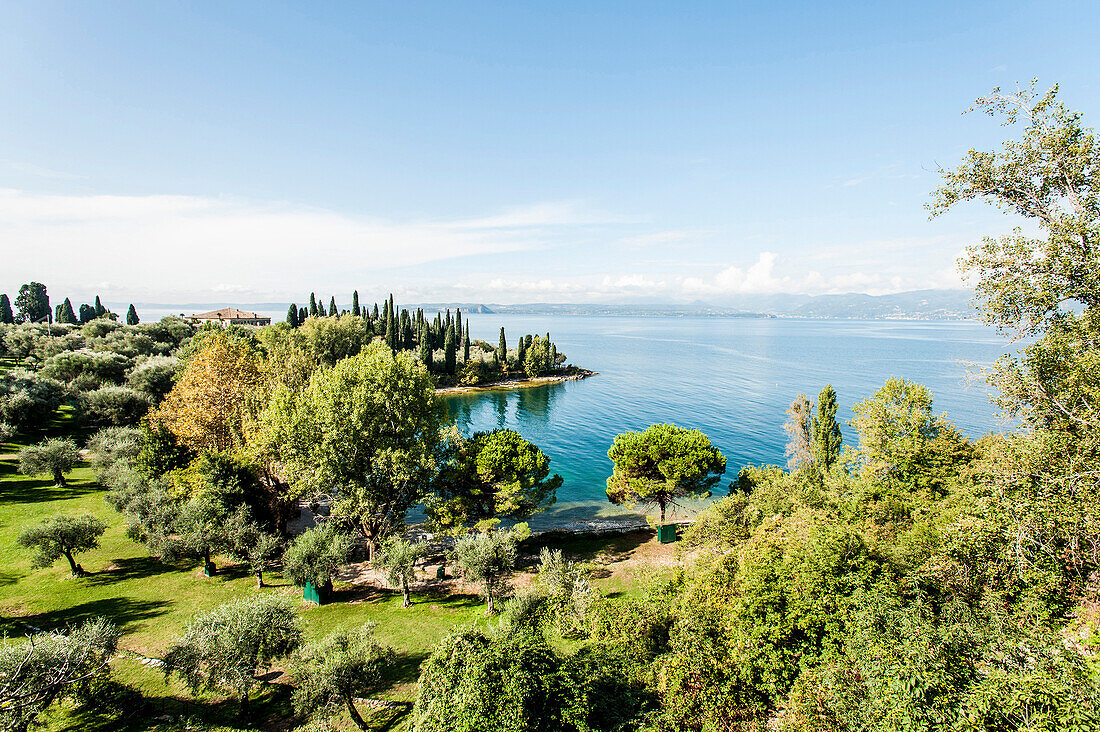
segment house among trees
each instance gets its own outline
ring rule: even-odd
[[[230,307],[226,307],[214,311],[188,316],[186,320],[195,325],[202,325],[206,323],[217,323],[222,326],[235,325],[266,326],[271,324],[271,318],[259,315],[253,312],[249,312]]]

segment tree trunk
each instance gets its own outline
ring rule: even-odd
[[[407,580],[403,580],[402,584],[403,594],[403,603],[402,608],[408,608],[411,604],[411,595],[408,582]]]
[[[245,689],[241,695],[240,702],[240,716],[242,720],[248,720],[250,717],[250,702],[249,698],[250,694],[250,690]]]
[[[662,526],[665,522],[666,508],[666,503],[663,501],[659,501],[658,503],[660,511],[660,523]]]
[[[61,469],[56,467],[53,471],[53,476],[56,486],[65,486],[66,482]]]
[[[495,609],[494,604],[494,598],[491,592],[487,593],[487,609],[486,614],[490,616],[494,614]]]
[[[257,588],[264,588],[265,586],[263,579],[263,569],[258,569],[255,573],[257,580]]]
[[[70,566],[71,574],[74,577],[80,577],[83,573],[82,569],[75,561],[71,552],[67,551],[62,552],[67,559]]]
[[[352,697],[349,695],[345,695],[345,700],[349,715],[354,723],[362,730],[368,730],[370,729],[367,724],[358,711],[355,706]]]

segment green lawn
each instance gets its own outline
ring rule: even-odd
[[[19,476],[15,456],[19,446],[42,438],[39,434],[0,446],[0,587],[0,619],[9,638],[25,637],[29,625],[44,629],[62,629],[98,615],[109,618],[122,628],[122,649],[158,659],[194,613],[257,591],[281,595],[297,605],[309,638],[318,638],[338,627],[375,622],[379,639],[395,648],[403,659],[398,680],[381,698],[411,702],[420,665],[443,635],[457,626],[489,623],[478,596],[423,593],[415,594],[413,607],[402,609],[400,594],[389,590],[338,584],[333,603],[319,607],[303,601],[300,589],[289,585],[276,570],[264,576],[271,587],[260,590],[245,569],[218,558],[219,573],[209,579],[196,567],[171,566],[149,556],[144,546],[126,537],[124,520],[104,502],[104,491],[85,464],[68,475],[68,486],[55,488],[49,479]],[[66,709],[53,715],[50,730],[95,730],[180,729],[176,722],[156,722],[157,717],[200,719],[208,729],[236,729],[236,705],[217,698],[196,698],[173,681],[167,686],[160,671],[124,653],[111,664],[116,678],[141,692],[154,712],[139,719],[122,720]],[[32,569],[28,552],[16,543],[21,528],[56,513],[99,515],[110,524],[98,549],[77,557],[89,576],[73,579],[64,560],[47,569]],[[562,548],[569,557],[598,563],[597,584],[606,594],[627,594],[637,590],[629,558],[658,546],[646,535],[638,534],[607,538],[557,538],[543,542]],[[284,729],[293,721],[286,686],[272,683],[255,704],[261,728]],[[49,433],[69,434],[82,443],[84,435],[63,412]],[[537,555],[538,545],[531,541],[525,549]],[[382,723],[393,720],[390,712],[379,717]],[[400,719],[395,726],[384,724],[379,728],[400,729]]]

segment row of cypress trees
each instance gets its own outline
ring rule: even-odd
[[[449,308],[429,318],[421,307],[412,311],[395,305],[392,293],[380,304],[374,303],[372,308],[361,306],[357,289],[352,295],[351,310],[340,310],[333,295],[327,308],[322,301],[318,301],[315,293],[310,293],[308,308],[292,302],[288,309],[286,321],[292,327],[298,327],[311,317],[329,317],[347,315],[363,319],[374,335],[381,336],[393,351],[413,350],[430,371],[447,374],[455,374],[461,364],[469,363],[471,359],[471,340],[468,320],[464,322],[461,309],[456,308],[453,314]],[[500,344],[494,355],[493,370],[508,371],[509,363],[504,327],[500,331]],[[534,336],[527,335],[519,340],[514,364],[520,369],[524,368],[526,350],[532,346]],[[546,334],[547,351],[551,368],[557,365],[557,349]],[[443,350],[443,363],[435,363],[435,351]]]
[[[71,300],[67,297],[51,311],[46,286],[39,283],[29,283],[20,287],[20,294],[15,303],[19,311],[18,316],[13,310],[11,301],[7,293],[0,293],[0,324],[12,324],[16,322],[37,322],[43,319],[62,324],[83,324],[105,316],[112,316],[111,312],[103,305],[99,296],[95,297],[94,305],[85,303],[74,309]],[[126,324],[135,325],[141,322],[135,307],[131,302],[126,315]]]

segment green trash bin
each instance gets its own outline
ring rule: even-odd
[[[307,581],[303,589],[303,598],[318,605],[325,605],[328,597],[330,586],[315,588],[311,582]]]
[[[212,577],[216,575],[216,566],[214,562],[210,562],[205,564],[203,569],[205,577]]]
[[[678,524],[663,524],[658,527],[657,535],[660,543],[672,543],[678,540],[677,534]]]

